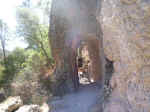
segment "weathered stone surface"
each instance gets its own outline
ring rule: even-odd
[[[66,15],[66,11],[70,11],[69,10],[65,10],[69,7],[63,8],[68,5],[65,5],[66,2],[67,4],[67,0],[62,1],[54,0],[52,4],[51,14],[51,18],[50,25],[51,23],[50,34],[50,41],[52,50],[52,54],[55,61],[56,68],[53,74],[52,79],[53,84],[52,86],[53,90],[53,94],[57,95],[61,95],[65,93],[65,91],[69,91],[71,90],[68,90],[68,86],[70,89],[73,88],[73,83],[71,78],[72,70],[73,72],[72,67],[70,64],[73,63],[70,61],[72,61],[70,57],[72,52],[68,49],[68,45],[65,44],[67,40],[67,43],[72,44],[72,43],[65,38],[68,38],[67,34],[68,34],[67,30],[69,29],[69,23],[65,21],[67,21]],[[69,47],[71,48],[70,45]],[[65,86],[65,90],[64,88]]]
[[[21,107],[15,112],[42,112],[40,108],[40,106],[36,105],[25,105]]]
[[[19,98],[21,97],[16,96],[18,97],[10,97],[4,102],[0,104],[0,112],[11,112],[17,109],[21,106],[23,105],[23,103],[21,99]]]
[[[99,54],[100,48],[99,50],[100,43],[99,39],[92,39],[92,37],[89,37],[88,44],[87,43],[88,47],[88,50],[91,63],[91,75],[92,79],[96,82],[97,80],[97,82],[101,80],[99,79],[102,79],[102,74],[101,73],[102,67],[102,63],[100,59],[100,52]],[[93,49],[94,47],[94,51]]]
[[[126,101],[128,101],[128,106],[129,104],[131,108],[130,112],[148,112],[149,110],[150,103],[149,99],[150,91],[149,83],[150,85],[149,78],[150,80],[149,72],[150,68],[149,64],[150,56],[149,58],[150,51],[148,50],[150,47],[150,29],[150,12],[149,14],[150,8],[150,1],[148,0],[103,0],[101,4],[98,5],[102,8],[100,9],[98,18],[102,29],[103,35],[103,45],[105,54],[109,60],[115,61],[114,62],[114,66],[115,72],[111,80],[111,84],[116,92],[115,93],[121,95],[120,99],[125,102]],[[110,111],[111,112],[115,112],[119,110],[120,112],[124,112],[124,110],[122,110],[124,107],[117,104],[113,105],[112,103],[114,102],[110,97],[110,101],[111,103],[105,108],[109,108],[111,107],[113,109],[105,109]],[[114,109],[118,108],[118,110]]]

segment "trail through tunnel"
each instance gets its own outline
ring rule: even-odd
[[[109,64],[109,67],[107,65],[106,67],[104,62],[108,65],[107,63],[110,63],[108,59],[106,60],[101,60],[106,58],[102,57],[103,55],[100,48],[100,39],[95,37],[91,38],[92,37],[81,40],[73,40],[72,45],[74,50],[71,50],[75,53],[74,63],[72,64],[75,64],[73,68],[72,68],[74,72],[73,73],[72,75],[75,88],[77,88],[81,85],[96,83],[103,83],[105,79],[104,78],[104,74],[106,74],[102,72],[106,71],[104,69],[106,69],[107,72],[110,68],[108,68],[113,66],[113,64]],[[105,67],[106,68],[103,68],[104,65]]]

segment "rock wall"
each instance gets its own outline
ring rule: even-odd
[[[113,91],[110,97],[109,101],[104,110],[106,112],[148,112],[150,104],[149,97],[150,99],[150,64],[150,26],[150,0],[102,0],[102,3],[98,5],[100,8],[99,12],[98,17],[103,34],[103,40],[104,52],[108,59],[114,62],[114,73],[111,80],[111,84]]]
[[[57,94],[57,93],[64,94],[65,92],[66,91],[70,91],[69,89],[73,88],[73,84],[71,76],[72,72],[71,61],[72,61],[70,57],[72,53],[70,48],[71,41],[67,42],[69,43],[67,45],[66,42],[68,37],[69,23],[68,23],[65,15],[63,15],[63,10],[64,12],[67,11],[62,8],[66,5],[64,5],[65,1],[64,3],[58,0],[53,0],[52,8],[51,11],[50,26],[51,26],[49,35],[50,39],[50,43],[52,51],[53,59],[54,57],[56,67],[53,75],[52,76],[53,85],[52,86],[54,94],[58,95]],[[66,90],[64,90],[65,88]],[[67,79],[69,80],[66,80]],[[71,87],[68,87],[69,86]]]
[[[101,70],[102,72],[102,63],[100,59],[100,52],[99,54],[100,50],[99,48],[100,46],[100,41],[97,39],[90,39],[91,38],[93,37],[90,37],[89,39],[87,42],[89,54],[90,59],[91,63],[91,78],[96,82],[97,82],[101,81],[103,76],[102,75]]]

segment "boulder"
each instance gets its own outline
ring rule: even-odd
[[[23,105],[23,103],[19,96],[15,96],[17,97],[9,97],[7,100],[0,104],[0,112],[12,112],[16,110],[21,106]]]
[[[36,105],[25,105],[21,107],[15,112],[42,112],[40,108],[40,106]]]
[[[49,112],[50,109],[47,103],[42,103],[44,104],[40,107],[41,111],[42,112]]]

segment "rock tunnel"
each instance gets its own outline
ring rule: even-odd
[[[91,36],[85,38],[86,40],[79,41],[83,43],[83,44],[79,46],[79,47],[81,51],[81,53],[79,57],[83,57],[84,60],[82,61],[86,64],[84,66],[87,66],[87,73],[88,71],[87,75],[91,75],[89,76],[90,80],[90,81],[95,82],[99,82],[101,81],[103,76],[102,75],[102,65],[104,63],[102,63],[100,58],[101,54],[100,56],[100,51],[99,47],[100,45],[100,41],[96,36],[95,38],[93,34],[93,37],[89,37]],[[84,71],[84,67],[83,68]],[[80,48],[81,47],[83,48]]]
[[[79,72],[78,67],[77,60],[76,62],[78,55],[78,48],[81,48],[81,42],[83,42],[87,44],[91,67],[90,68],[91,75],[89,76],[92,78],[93,82],[102,83],[104,82],[104,76],[105,67],[104,69],[105,64],[105,60],[103,51],[102,36],[100,36],[100,29],[98,25],[98,22],[96,18],[97,6],[97,0],[72,0],[74,1],[66,0],[61,1],[55,0],[53,0],[53,3],[51,11],[50,32],[50,41],[52,50],[52,54],[56,63],[56,68],[53,76],[54,81],[58,82],[59,80],[60,79],[62,83],[57,85],[56,83],[55,86],[57,86],[61,85],[60,89],[58,90],[61,90],[61,88],[71,91],[78,88],[79,86],[79,77],[78,72]]]
[[[72,75],[75,70],[70,66],[75,60],[75,54],[73,55],[76,51],[76,47],[72,47],[74,41],[88,40],[88,36],[90,39],[88,46],[93,46],[92,49],[90,57],[92,61],[93,68],[92,72],[95,74],[100,72],[101,74],[93,76],[95,80],[100,79],[100,82],[104,83],[107,72],[105,65],[110,65],[106,62],[108,61],[113,69],[114,66],[114,72],[110,80],[110,84],[113,90],[109,98],[109,102],[103,112],[148,112],[150,104],[149,100],[150,92],[149,79],[150,59],[150,55],[149,49],[150,41],[149,37],[150,22],[149,23],[150,17],[149,13],[150,11],[150,4],[149,0],[60,0],[53,0],[51,11],[50,30],[50,41],[52,48],[52,53],[54,58],[56,62],[56,68],[53,76],[54,82],[60,82],[55,84],[59,89],[64,88],[71,91],[74,86],[72,79]],[[98,67],[100,71],[94,71],[98,69]],[[59,81],[59,79],[63,79],[63,81]],[[96,50],[95,54],[93,50]],[[100,58],[95,58],[95,56],[98,57]],[[90,53],[90,47],[89,48]]]

